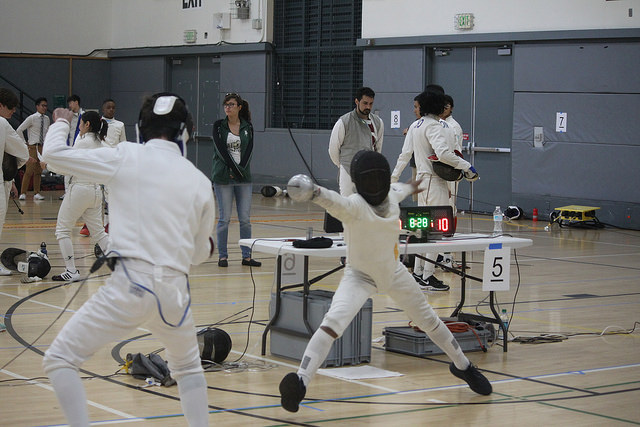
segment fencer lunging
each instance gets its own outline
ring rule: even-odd
[[[327,356],[335,339],[339,338],[366,301],[368,297],[377,292],[387,293],[418,327],[427,333],[433,342],[439,346],[451,358],[450,371],[456,376],[465,380],[476,393],[487,395],[492,392],[491,384],[466,358],[452,334],[432,309],[418,285],[398,258],[399,204],[406,196],[418,192],[420,181],[415,181],[410,184],[390,184],[390,171],[388,163],[382,154],[371,151],[360,151],[355,155],[351,164],[351,175],[357,192],[348,197],[343,197],[337,193],[315,185],[306,175],[295,175],[289,182],[287,189],[291,198],[297,201],[312,201],[326,209],[329,213],[342,221],[347,251],[345,272],[319,328],[313,335],[306,348],[297,372],[287,374],[280,383],[281,403],[283,408],[291,412],[297,411],[312,378]]]
[[[188,277],[190,266],[202,263],[212,255],[215,217],[215,203],[210,180],[186,158],[186,145],[193,124],[183,100],[174,95],[162,92],[146,99],[140,112],[139,127],[142,144],[122,142],[115,148],[105,147],[92,150],[75,150],[65,144],[72,112],[57,108],[53,115],[55,121],[45,139],[43,155],[48,164],[58,167],[63,173],[109,186],[111,218],[110,251],[107,256],[117,258],[111,278],[68,320],[45,354],[42,366],[49,377],[68,422],[73,426],[88,426],[89,418],[85,391],[78,374],[79,367],[103,345],[131,333],[137,327],[144,325],[162,342],[172,377],[176,380],[185,417],[190,426],[206,426],[208,422],[207,391],[190,304]]]

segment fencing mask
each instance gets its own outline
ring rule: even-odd
[[[379,206],[386,198],[390,189],[390,167],[385,157],[381,154],[377,152],[368,150],[362,150],[355,154],[352,160],[350,170],[351,179],[355,185],[357,193],[361,195],[371,206]]]
[[[428,158],[432,163],[432,167],[435,174],[446,181],[459,182],[464,176],[464,172],[461,170],[447,164],[439,161],[438,157],[435,154],[428,157]],[[463,158],[462,154],[458,150],[454,150],[455,154],[462,158]]]
[[[8,269],[14,271],[18,271],[18,262],[26,262],[29,254],[25,250],[17,248],[6,248],[0,256],[0,262]]]
[[[200,352],[201,362],[204,364],[212,364],[210,362],[221,363],[225,360],[232,348],[232,342],[230,336],[224,331],[220,329],[207,327],[197,332],[197,339]]]
[[[285,193],[280,187],[277,186],[267,185],[262,187],[260,191],[261,193],[264,197],[270,197],[268,198],[280,196],[287,193]]]
[[[509,206],[504,212],[504,216],[512,220],[516,220],[524,217],[523,211],[521,207],[515,206]]]
[[[42,279],[50,272],[51,268],[50,264],[46,255],[42,255],[36,252],[31,252],[26,262],[17,262],[18,271],[26,273],[29,278],[37,277]]]

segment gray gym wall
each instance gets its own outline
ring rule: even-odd
[[[111,69],[110,61],[105,59],[68,57],[54,58],[21,57],[13,56],[0,57],[0,75],[12,82],[22,90],[34,98],[43,96],[47,98],[51,110],[54,106],[54,96],[64,96],[64,107],[66,107],[66,99],[70,92],[71,83],[71,93],[79,95],[81,99],[81,106],[86,109],[99,109],[104,98],[109,96]],[[34,111],[34,104],[30,101],[25,101],[25,106]],[[16,92],[16,90],[0,79],[0,86],[7,87]]]
[[[573,204],[600,207],[596,214],[601,222],[632,228],[640,228],[640,170],[637,166],[640,156],[640,72],[640,42],[599,42],[573,43],[518,44],[515,49],[513,140],[512,147],[512,168],[514,200],[524,207],[538,207],[547,211],[553,208]],[[567,133],[556,132],[556,112],[567,112]],[[544,127],[544,145],[538,148],[533,145],[533,127]]]
[[[528,215],[535,206],[543,216],[558,206],[573,204],[601,207],[596,216],[603,222],[640,230],[640,173],[636,165],[640,158],[638,113],[640,109],[640,46],[637,29],[619,37],[609,40],[606,31],[581,32],[589,37],[557,37],[543,33],[531,33],[525,38],[502,34],[493,39],[487,34],[483,40],[459,40],[468,46],[489,41],[505,41],[513,45],[514,74],[513,79],[514,112],[511,122],[495,124],[513,128],[512,153],[512,197],[502,204],[519,204]],[[252,166],[256,191],[264,183],[282,184],[294,173],[309,173],[299,155],[288,130],[270,128],[270,55],[267,49],[255,47],[249,53],[238,47],[220,53],[221,74],[220,93],[237,91],[249,99],[256,128],[255,139],[256,144]],[[428,83],[425,47],[439,44],[435,38],[407,38],[399,40],[378,40],[364,51],[363,83],[376,91],[375,110],[379,110],[386,128],[383,152],[392,164],[400,152],[403,140],[400,131],[412,121],[412,98]],[[134,138],[133,129],[142,95],[166,89],[167,58],[177,54],[204,54],[196,49],[180,48],[178,53],[164,47],[142,56],[114,56],[111,60],[73,59],[73,90],[83,98],[83,107],[98,108],[105,97],[113,97],[118,103],[118,118],[126,122],[129,140]],[[28,58],[0,57],[0,72],[34,97],[68,94],[68,60],[55,58]],[[294,129],[292,134],[313,175],[323,184],[336,189],[337,171],[327,154],[330,130]],[[568,112],[567,133],[555,133],[556,111]],[[543,126],[545,145],[541,148],[533,148],[533,126]],[[401,129],[390,129],[390,108],[401,110]],[[456,43],[457,38],[448,37],[447,43]]]

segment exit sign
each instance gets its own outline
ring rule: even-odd
[[[187,43],[195,43],[197,40],[197,31],[195,30],[185,30],[184,33],[184,42]]]
[[[456,29],[472,29],[474,26],[474,17],[472,13],[464,13],[460,14],[456,14],[454,21]]]

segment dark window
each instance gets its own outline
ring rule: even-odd
[[[313,129],[331,129],[338,117],[354,108],[353,101],[355,90],[362,85],[362,49],[354,46],[361,33],[361,13],[362,1],[332,0],[274,0],[274,42],[275,46],[273,78],[273,112],[271,126]]]

